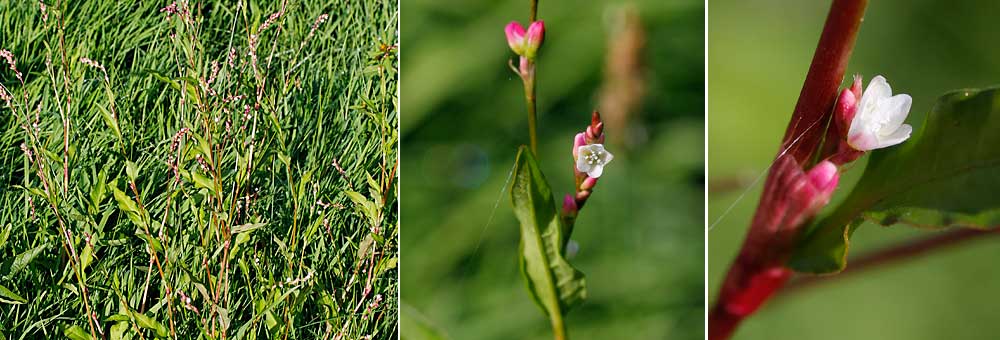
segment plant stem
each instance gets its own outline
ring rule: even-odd
[[[538,156],[537,145],[537,126],[536,103],[535,80],[535,75],[533,70],[524,80],[525,98],[528,115],[528,122],[530,141],[530,149],[537,159]]]
[[[800,226],[771,225],[769,218],[776,214],[787,216],[787,212],[766,211],[777,207],[770,201],[784,194],[781,181],[777,178],[786,167],[776,165],[771,168],[753,221],[741,250],[729,269],[720,289],[719,297],[709,315],[708,336],[709,340],[722,340],[729,339],[743,320],[751,315],[787,282],[793,272],[784,265],[792,250]],[[776,162],[783,159],[794,166],[807,169],[825,134],[824,122],[828,122],[856,37],[868,0],[833,0],[820,39],[798,101],[786,131]]]
[[[553,332],[554,340],[568,340],[567,331],[562,319],[562,315],[551,316],[551,321]]]
[[[537,7],[538,1],[536,0],[530,0],[531,5],[530,16],[529,24],[537,20]]]
[[[868,1],[864,0],[834,0],[832,4],[821,36],[792,117],[786,130],[782,145],[782,150],[787,150],[800,164],[809,165],[810,158],[819,146],[823,135],[822,131],[815,133],[805,133],[813,127],[826,128],[820,124],[828,120],[836,99],[837,91],[842,81]]]

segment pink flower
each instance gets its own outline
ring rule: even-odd
[[[518,22],[512,20],[505,28],[505,32],[508,44],[512,51],[516,54],[527,58],[532,61],[537,54],[537,50],[541,45],[544,38],[544,21],[536,21],[530,24],[527,30]]]
[[[540,47],[544,39],[544,22],[540,20],[532,23],[528,28],[525,46],[525,56],[530,59],[534,59],[537,53],[538,48]]]
[[[515,21],[511,21],[505,28],[505,32],[507,40],[509,46],[515,54],[520,55],[524,55],[524,45],[526,32],[523,26],[519,23]]]

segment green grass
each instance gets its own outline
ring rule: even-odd
[[[397,331],[397,136],[398,116],[396,43],[398,12],[395,1],[196,2],[185,15],[161,13],[166,2],[71,1],[47,3],[46,21],[36,1],[0,3],[0,48],[10,50],[24,79],[23,84],[5,62],[0,62],[0,81],[14,98],[0,112],[0,339],[53,338],[151,339],[155,337],[222,339],[287,338],[392,339]],[[262,32],[261,25],[278,11],[282,13]],[[311,30],[322,13],[329,18]]]

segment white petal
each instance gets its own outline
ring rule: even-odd
[[[592,178],[598,178],[602,175],[604,166],[600,164],[598,164],[593,166],[590,170],[591,171],[587,171],[588,176]]]
[[[861,150],[852,141],[863,137],[870,132],[871,129],[867,121],[860,118],[860,113],[859,111],[852,121],[851,125],[848,132],[848,143],[856,149]]]
[[[874,77],[864,91],[861,97],[869,96],[875,99],[887,98],[892,96],[892,92],[891,87],[883,76],[879,75]]]
[[[612,161],[614,158],[613,154],[612,154],[609,152],[605,151],[602,155],[603,156],[601,160],[602,164],[606,164]]]
[[[862,94],[857,113],[852,122],[861,122],[866,123],[879,120],[876,114],[878,114],[880,101],[891,96],[891,89],[883,76],[876,76],[869,84]]]
[[[592,166],[586,160],[586,155],[590,153],[585,151],[582,146],[579,150],[581,151],[578,156],[576,163],[576,167],[578,171],[586,173],[590,171]]]
[[[879,140],[877,148],[882,148],[892,146],[901,143],[909,138],[911,134],[912,130],[912,126],[907,124],[903,124],[893,133],[888,136],[883,137]]]
[[[889,134],[898,129],[903,123],[907,117],[912,104],[912,99],[909,95],[901,94],[886,99],[879,105],[883,115],[888,118],[887,122],[882,128],[882,133]]]
[[[848,135],[848,144],[853,148],[860,151],[866,151],[878,148],[879,140],[872,131],[861,129],[857,132],[855,132],[853,123],[851,131]]]

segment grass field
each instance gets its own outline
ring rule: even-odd
[[[397,331],[398,252],[397,195],[397,1],[201,1],[192,3],[157,1],[49,1],[43,4],[33,1],[0,2],[0,94],[0,247],[0,339],[56,338],[147,339],[156,338],[257,339],[331,338],[336,339],[392,339]]]

